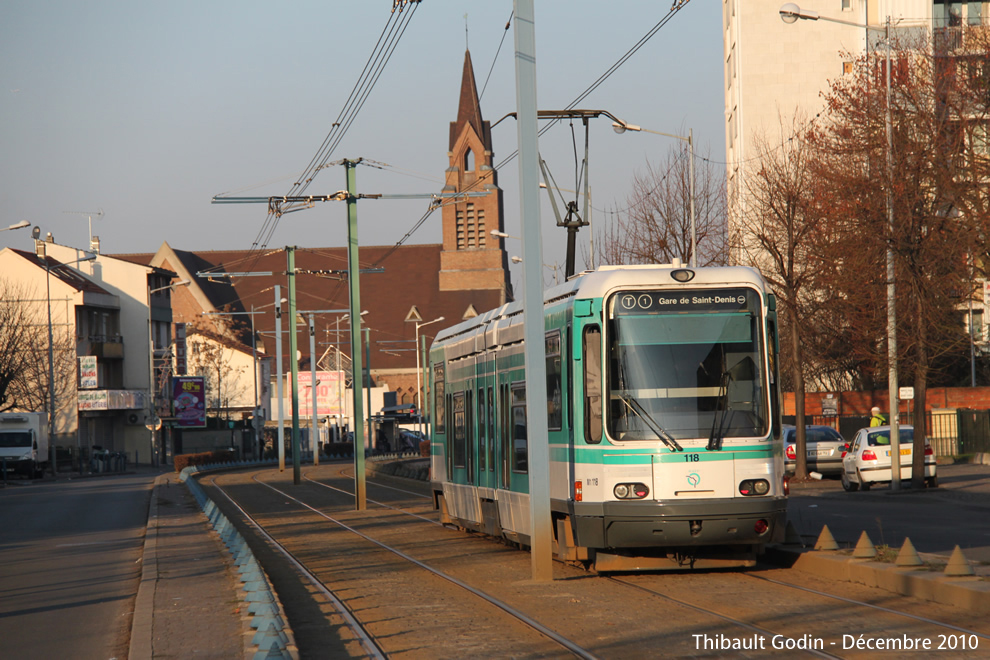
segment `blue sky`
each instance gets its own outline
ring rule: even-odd
[[[392,0],[331,1],[227,1],[152,3],[113,1],[8,0],[0,13],[0,228],[24,220],[53,233],[58,243],[86,246],[88,217],[73,212],[104,211],[92,225],[105,253],[154,252],[164,241],[184,250],[246,249],[256,240],[267,216],[264,206],[211,205],[213,195],[228,192],[256,196],[285,193],[318,149],[345,102],[388,19]],[[365,193],[439,192],[447,161],[448,127],[456,114],[467,19],[469,45],[480,89],[495,63],[481,103],[484,117],[493,122],[516,109],[512,29],[495,57],[512,9],[512,2],[422,0],[384,73],[331,159],[362,157],[391,165],[387,169],[358,168],[358,188]],[[602,109],[645,128],[684,135],[693,128],[697,154],[724,161],[721,2],[693,0],[578,107]],[[538,103],[541,110],[566,107],[667,14],[671,3],[543,0],[536,6]],[[633,176],[682,142],[649,134],[616,135],[604,117],[592,122],[589,166],[594,208],[625,208]],[[345,205],[330,203],[283,217],[267,246],[343,246],[346,236]],[[362,202],[359,206],[360,244],[392,245],[426,212],[426,200]],[[574,188],[575,159],[570,129],[562,123],[541,139],[541,151],[560,187]],[[505,192],[507,232],[520,235],[515,160],[499,172],[499,184]],[[545,262],[563,262],[564,231],[555,228],[549,205],[543,204]],[[496,163],[516,150],[516,125],[508,119],[493,130]],[[344,171],[338,167],[323,170],[308,190],[316,195],[345,188]],[[440,214],[435,212],[409,242],[424,243],[440,241]],[[30,231],[0,232],[0,245],[30,249]]]

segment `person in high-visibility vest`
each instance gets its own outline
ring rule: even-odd
[[[870,427],[882,426],[887,424],[887,420],[882,414],[879,407],[873,407],[871,411],[872,417],[870,421]]]

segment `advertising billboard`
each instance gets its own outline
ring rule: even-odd
[[[178,376],[173,378],[172,383],[173,416],[175,417],[175,425],[182,428],[206,427],[206,390],[204,377],[198,376]]]
[[[343,388],[343,371],[316,371],[316,401],[318,417],[337,416],[343,414],[341,402],[344,395]],[[310,372],[298,374],[297,384],[298,388],[299,417],[310,417],[312,413],[312,376]]]
[[[79,357],[80,389],[93,389],[98,388],[98,365],[96,356],[84,356]]]

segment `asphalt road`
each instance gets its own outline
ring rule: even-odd
[[[813,544],[826,524],[840,545],[854,546],[862,531],[866,531],[874,544],[900,548],[908,537],[918,552],[949,556],[958,544],[968,559],[990,563],[990,465],[955,464],[937,466],[940,488],[934,489],[892,491],[886,486],[875,487],[868,492],[844,492],[837,478],[792,485],[787,518],[793,523],[805,542]]]
[[[156,473],[145,473],[70,480],[64,475],[56,482],[14,483],[0,489],[0,642],[0,656],[8,658],[52,658],[99,659],[126,657],[132,611],[140,576],[142,550],[151,486]]]

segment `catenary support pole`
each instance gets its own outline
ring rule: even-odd
[[[277,432],[279,471],[283,472],[285,468],[284,418],[283,368],[282,351],[282,339],[281,286],[277,284],[274,286],[275,298],[276,333],[276,367],[277,371],[276,384],[277,410]]]
[[[289,355],[291,378],[290,382],[291,400],[291,417],[292,421],[291,440],[293,472],[293,485],[299,485],[301,481],[301,471],[300,448],[298,380],[298,331],[296,317],[297,311],[295,277],[295,264],[294,247],[287,247],[288,310],[289,322]]]
[[[352,366],[352,381],[354,424],[354,444],[355,495],[356,510],[366,510],[366,490],[364,440],[364,416],[362,396],[363,364],[361,349],[361,329],[358,242],[357,211],[356,168],[360,161],[344,160],[347,184],[348,238],[348,269],[350,316],[351,320],[350,327]]]
[[[544,331],[542,266],[543,262],[542,239],[540,231],[539,168],[534,0],[514,0],[514,26],[517,123],[522,238],[524,294],[523,299],[525,365],[528,385],[526,389],[531,548],[532,580],[549,581],[553,579],[549,484],[548,426],[546,412],[546,377]]]
[[[317,392],[316,364],[315,349],[315,323],[314,316],[311,312],[308,319],[309,333],[310,367],[311,367],[311,397],[310,401],[311,411],[311,421],[310,442],[313,453],[313,465],[319,465],[319,437],[317,401],[318,401]]]

